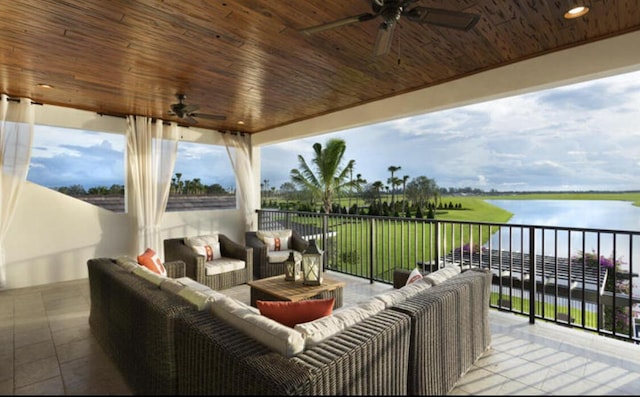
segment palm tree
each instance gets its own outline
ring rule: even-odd
[[[409,178],[409,176],[408,175],[404,175],[402,179],[403,193],[403,213],[406,213],[406,196],[405,194],[406,184]]]
[[[181,181],[182,173],[175,173],[175,188],[176,194],[181,194],[182,192],[183,182]]]
[[[381,191],[384,187],[383,182],[381,181],[376,181],[372,183],[372,187],[375,191],[377,195],[379,204],[381,205]]]
[[[313,169],[305,160],[303,156],[298,155],[299,169],[291,169],[291,178],[292,182],[304,189],[311,191],[313,196],[321,199],[324,212],[330,214],[332,207],[332,203],[334,195],[353,185],[353,181],[349,181],[349,174],[355,164],[355,160],[350,160],[344,168],[341,166],[346,148],[346,143],[343,139],[333,138],[326,142],[324,149],[320,143],[316,143],[312,146],[315,154],[312,160]]]
[[[393,206],[394,200],[394,188],[398,181],[394,176],[395,172],[400,170],[402,166],[389,166],[387,170],[391,173],[391,177],[388,179],[388,183],[391,184],[391,189],[392,198],[391,203]]]

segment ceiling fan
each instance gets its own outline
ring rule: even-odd
[[[169,114],[177,117],[184,120],[189,123],[197,124],[197,120],[194,118],[201,118],[215,120],[226,120],[226,116],[220,115],[214,115],[203,113],[194,113],[199,109],[199,105],[190,104],[188,105],[184,103],[185,98],[186,100],[186,95],[182,94],[176,94],[176,98],[177,98],[179,102],[175,103],[170,106]]]
[[[419,6],[410,7],[419,0],[371,0],[372,13],[365,13],[340,19],[300,30],[302,32],[309,35],[338,27],[360,22],[365,22],[379,17],[383,20],[379,26],[373,52],[374,57],[387,54],[390,49],[394,30],[398,20],[403,17],[413,22],[467,31],[474,27],[481,16],[475,14],[444,9]]]

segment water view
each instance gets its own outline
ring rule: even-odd
[[[515,225],[531,225],[543,227],[555,227],[640,232],[640,207],[633,206],[631,202],[602,200],[486,200],[490,203],[511,212],[513,216],[507,223]],[[637,273],[640,269],[640,238],[639,234],[620,233],[572,232],[570,238],[567,232],[561,231],[556,233],[552,230],[545,230],[544,243],[544,254],[550,256],[569,257],[575,255],[580,251],[593,252],[600,256],[617,260],[621,263],[621,269]],[[525,229],[521,236],[517,228],[508,233],[504,229],[502,234],[497,232],[493,234],[490,243],[493,248],[501,247],[506,248],[510,245],[516,251],[528,252],[528,231]],[[633,288],[633,296],[640,296],[640,284],[637,277],[634,277]],[[542,247],[536,246],[536,254],[542,253]]]
[[[640,231],[640,207],[633,206],[631,202],[623,201],[595,200],[486,200],[487,202],[504,209],[514,214],[508,223],[513,224],[524,224],[548,226],[606,229]]]

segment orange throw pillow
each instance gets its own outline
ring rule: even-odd
[[[267,301],[257,300],[256,305],[261,314],[278,322],[286,326],[293,328],[297,324],[309,322],[331,314],[334,304],[334,297],[327,299],[318,299],[304,300],[295,302],[285,301]]]
[[[161,275],[166,276],[167,274],[166,270],[161,261],[154,250],[148,247],[143,254],[137,256],[137,260],[140,265],[145,267],[152,271]]]

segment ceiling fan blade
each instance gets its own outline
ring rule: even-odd
[[[193,113],[189,115],[191,116],[205,119],[216,120],[226,120],[226,116],[222,115],[214,115],[202,113]]]
[[[480,18],[480,15],[469,13],[442,9],[418,6],[409,10],[403,14],[406,18],[414,22],[425,24],[430,24],[443,27],[467,31],[474,27]]]
[[[397,23],[388,24],[390,23],[383,22],[379,26],[373,51],[373,56],[375,57],[385,55],[390,51],[393,36],[393,32]]]
[[[196,111],[199,109],[199,105],[191,104],[190,105],[186,105],[182,108],[182,112],[186,114],[188,114]]]
[[[196,119],[189,114],[190,115],[185,115],[185,117],[183,117],[183,120],[187,122],[187,123],[196,124],[198,123]]]
[[[309,35],[323,31],[346,25],[358,22],[362,22],[370,20],[376,17],[377,15],[369,13],[365,13],[360,15],[348,17],[330,22],[299,30],[301,32]]]

